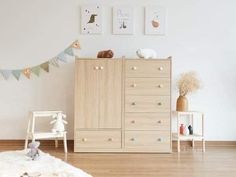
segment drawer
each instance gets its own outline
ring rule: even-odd
[[[149,149],[164,150],[169,150],[170,148],[170,131],[126,131],[125,134],[125,148]]]
[[[141,60],[126,60],[125,63],[125,76],[128,77],[170,77],[170,66],[171,68],[170,60],[145,60],[139,59]]]
[[[125,112],[170,112],[170,96],[126,96],[125,101]]]
[[[121,131],[77,131],[75,137],[75,147],[78,148],[121,148]]]
[[[125,85],[125,94],[128,95],[170,95],[170,78],[126,78]]]
[[[125,130],[169,130],[170,132],[170,114],[168,113],[126,113],[125,116]]]

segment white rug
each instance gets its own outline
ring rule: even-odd
[[[27,172],[29,174],[24,176],[24,177],[28,176],[33,177],[90,177],[92,176],[88,174],[79,169],[72,166],[66,163],[59,159],[42,152],[40,153],[41,157],[37,160],[36,161],[32,161],[27,157],[25,156],[26,152],[27,151],[9,151],[5,152],[1,152],[0,155],[0,177],[19,177],[23,176],[23,174]]]

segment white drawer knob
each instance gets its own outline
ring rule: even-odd
[[[88,140],[86,138],[82,138],[82,141],[85,142]]]
[[[100,67],[96,66],[95,65],[94,70],[98,70],[99,68]]]
[[[135,120],[132,120],[131,123],[134,124],[135,124]]]
[[[130,141],[135,141],[135,138],[131,138]]]
[[[163,67],[159,67],[158,70],[161,71],[164,69]]]
[[[100,66],[99,69],[102,70],[105,68],[102,66]]]
[[[158,106],[161,106],[163,104],[160,102],[159,101]]]
[[[135,70],[137,70],[137,68],[138,67],[134,66],[130,69]]]
[[[159,83],[158,88],[163,88],[163,86],[164,85],[160,84]]]
[[[157,141],[161,142],[163,140],[160,138],[158,138]]]
[[[133,105],[133,106],[137,104],[134,102],[132,102],[131,105]]]
[[[108,141],[113,141],[113,138],[109,138]]]
[[[132,87],[136,87],[137,85],[135,83],[130,86]]]
[[[162,123],[160,119],[159,121],[156,122],[159,124],[161,124]]]

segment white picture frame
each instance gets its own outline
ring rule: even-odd
[[[99,5],[85,5],[81,7],[81,33],[84,34],[102,34],[102,7]]]
[[[133,8],[129,6],[116,6],[114,7],[113,8],[113,34],[130,34],[130,35],[134,33],[134,21]]]
[[[150,7],[145,7],[145,34],[150,35],[165,35],[166,33],[166,8],[159,6],[148,6]]]

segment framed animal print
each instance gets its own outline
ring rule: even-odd
[[[156,35],[165,35],[166,31],[166,9],[164,7],[156,6],[152,6],[150,7],[146,7],[145,10],[145,34]]]
[[[102,32],[102,10],[101,6],[97,5],[92,5],[94,6],[89,5],[91,6],[85,6],[81,7],[81,33],[84,34],[101,34]]]
[[[115,6],[117,7],[113,7],[113,34],[133,34],[134,23],[133,16],[133,9],[132,7],[124,6]]]

